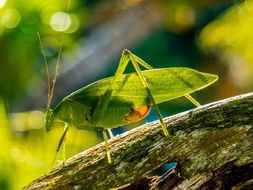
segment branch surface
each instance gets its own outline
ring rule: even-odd
[[[143,181],[146,186],[142,189],[178,189],[182,188],[191,189],[225,189],[245,187],[253,187],[253,93],[243,95],[234,97],[202,106],[198,108],[169,117],[164,119],[170,134],[169,139],[162,134],[159,122],[148,123],[125,133],[114,138],[109,141],[113,164],[109,165],[107,161],[103,143],[89,149],[67,160],[63,165],[59,165],[54,168],[48,173],[35,180],[23,189],[59,189],[63,190],[68,189],[108,189],[113,188],[126,189],[132,186],[126,184],[137,184]],[[177,173],[181,174],[175,175],[177,180],[171,180],[171,175],[159,177],[158,176],[149,178],[143,177],[167,162],[178,162]]]

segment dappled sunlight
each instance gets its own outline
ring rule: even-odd
[[[5,5],[7,1],[8,0],[0,0],[0,8],[3,8]]]
[[[61,31],[66,31],[71,25],[71,18],[68,13],[62,12],[57,12],[53,14],[50,19],[50,24],[53,30],[60,32]]]
[[[13,130],[18,131],[23,131],[35,129],[42,129],[44,126],[44,113],[40,111],[32,111],[28,112],[14,113],[10,114],[10,123],[12,127]]]
[[[194,7],[190,4],[186,2],[175,2],[177,1],[168,2],[162,1],[161,6],[164,11],[165,19],[166,24],[168,25],[168,29],[176,33],[180,33],[190,29],[196,24],[196,12]]]
[[[195,16],[196,18],[195,12],[192,7],[184,5],[180,6],[179,6],[177,10],[175,12],[175,20],[177,23],[179,25],[186,28],[192,27],[195,23],[195,18],[196,20]]]
[[[56,154],[56,149],[63,131],[63,123],[56,123],[53,129],[47,134],[44,125],[44,113],[40,111],[34,111],[19,113],[14,113],[7,116],[3,103],[3,101],[0,101],[0,142],[1,146],[0,157],[0,173],[4,172],[6,176],[2,176],[3,180],[11,180],[6,184],[12,184],[11,189],[19,189],[35,178],[50,170],[52,166],[56,165],[60,159],[63,162],[64,156],[61,148],[57,155]],[[98,137],[96,131],[80,131],[71,127],[66,142],[66,159],[84,150],[101,142],[101,138]],[[15,166],[15,173],[10,173],[7,171],[12,171]],[[53,162],[55,155],[56,155],[56,159],[54,163]],[[0,187],[1,190],[4,187]]]
[[[7,28],[12,28],[16,27],[19,23],[21,19],[21,16],[18,10],[14,9],[8,9],[3,12],[0,20],[0,24],[6,27]]]
[[[253,45],[253,34],[253,24],[252,26],[253,18],[253,1],[245,1],[244,3],[238,4],[234,6],[221,15],[214,21],[210,23],[201,31],[199,39],[200,41],[200,46],[207,52],[212,52],[216,54],[228,64],[230,75],[232,79],[236,85],[242,88],[251,88],[253,84],[252,71],[253,73],[253,51],[252,53]]]
[[[67,33],[71,33],[76,31],[79,27],[79,22],[78,18],[74,15],[68,14],[70,13],[60,12],[56,12],[51,16],[50,21],[50,25],[52,29],[58,32],[63,32],[63,31]]]

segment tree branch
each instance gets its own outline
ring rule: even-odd
[[[25,189],[106,189],[124,186],[121,189],[127,188],[128,184],[135,184],[144,181],[144,184],[149,185],[146,189],[176,189],[181,187],[194,189],[198,188],[205,189],[220,189],[234,187],[238,188],[247,185],[247,187],[253,184],[253,108],[253,93],[250,93],[205,105],[195,109],[172,116],[164,119],[172,136],[168,138],[162,134],[159,122],[148,123],[125,133],[114,138],[109,141],[113,163],[110,166],[107,161],[103,143],[89,149],[69,159],[62,165],[58,165],[48,173],[32,182]],[[170,175],[163,177],[163,182],[161,186],[161,177],[152,176],[150,181],[144,176],[167,162],[177,162],[178,166],[177,169],[181,177],[175,175],[179,180],[173,182],[171,187],[165,179],[171,179]]]

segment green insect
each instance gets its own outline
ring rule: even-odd
[[[118,67],[114,76],[93,83],[76,91],[66,97],[56,105],[54,109],[51,109],[50,106],[56,81],[62,49],[64,37],[63,31],[58,54],[54,79],[50,80],[47,61],[41,39],[38,32],[38,36],[45,62],[48,79],[48,101],[45,116],[45,126],[47,131],[51,130],[55,122],[63,122],[65,126],[63,134],[58,144],[57,153],[66,138],[68,132],[69,126],[74,126],[79,129],[88,130],[100,129],[103,135],[108,163],[112,163],[109,149],[107,131],[112,138],[113,135],[110,129],[115,128],[119,126],[136,122],[145,118],[153,107],[156,112],[161,125],[161,128],[165,136],[170,136],[157,105],[157,104],[171,100],[179,97],[184,96],[196,106],[201,105],[192,97],[189,94],[206,87],[218,80],[218,76],[216,75],[200,72],[187,68],[167,68],[155,69],[140,58],[135,55],[128,50],[123,51]],[[125,69],[130,61],[136,72],[134,73],[124,74]],[[69,12],[70,0],[68,0],[67,12]],[[139,65],[145,68],[145,71],[141,71]],[[63,29],[66,22],[65,18]]]
[[[194,105],[199,106],[200,104],[188,94],[204,88],[218,80],[218,76],[211,74],[200,72],[187,68],[168,68],[154,69],[148,64],[128,50],[124,50],[121,57],[118,67],[114,76],[97,81],[70,94],[57,104],[52,110],[49,102],[45,115],[45,124],[47,132],[51,130],[55,121],[60,121],[65,124],[65,128],[58,145],[57,151],[59,150],[66,136],[70,125],[72,125],[79,129],[87,130],[92,129],[101,129],[103,135],[108,163],[112,163],[109,149],[107,131],[111,134],[110,129],[123,125],[135,122],[144,119],[148,114],[152,106],[156,112],[161,125],[161,128],[165,136],[169,136],[169,133],[163,120],[157,104],[164,102],[183,96],[190,100]],[[130,61],[136,72],[134,73],[124,74],[125,69]],[[139,65],[145,68],[145,71],[141,71]],[[52,89],[49,96],[52,96]]]

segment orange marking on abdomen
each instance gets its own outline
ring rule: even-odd
[[[132,108],[132,110],[125,116],[125,120],[131,122],[135,122],[140,120],[146,117],[150,111],[151,107],[150,105],[144,105],[146,106],[142,106],[137,108]]]

